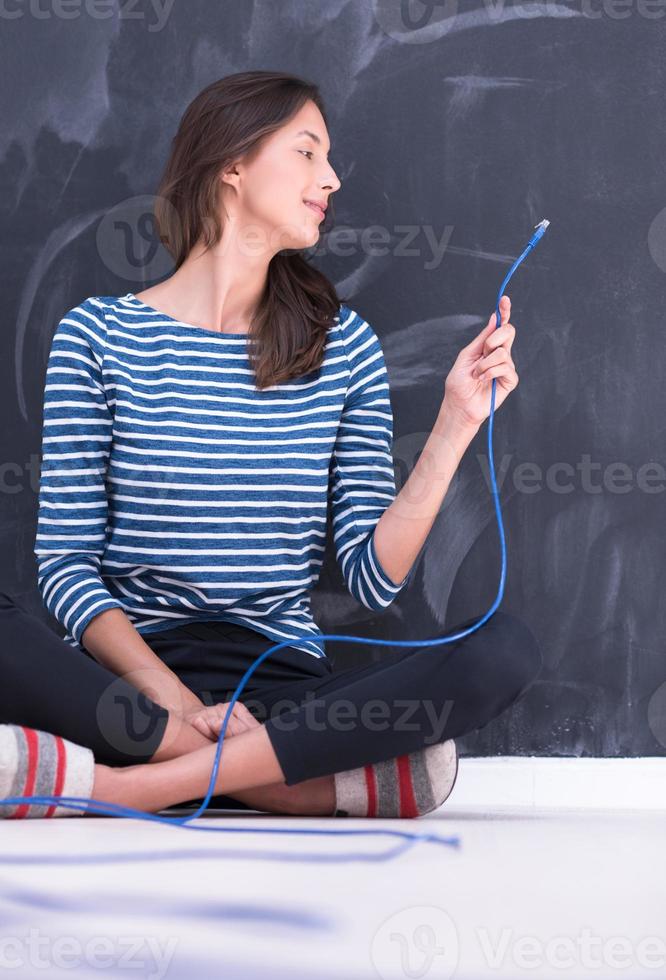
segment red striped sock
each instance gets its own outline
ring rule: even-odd
[[[334,774],[336,799],[334,816],[356,816],[372,818],[412,818],[424,815],[441,806],[451,793],[457,777],[458,759],[454,740],[450,739],[398,757]]]
[[[92,793],[94,778],[94,757],[91,750],[54,734],[25,726],[0,724],[0,799],[35,796],[70,796],[89,799]],[[0,818],[17,819],[43,817],[80,816],[86,809],[54,804],[25,802],[4,805],[0,803]]]

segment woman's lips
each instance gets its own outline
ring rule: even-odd
[[[309,202],[305,202],[307,206],[315,211],[321,218],[325,217],[324,211],[317,205]]]

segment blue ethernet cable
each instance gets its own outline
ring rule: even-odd
[[[94,813],[147,820],[204,832],[233,833],[305,834],[322,836],[365,835],[396,837],[405,842],[405,847],[397,850],[390,856],[394,857],[419,840],[443,844],[458,843],[458,838],[447,838],[431,833],[417,833],[399,830],[386,830],[298,828],[212,827],[189,823],[204,812],[213,794],[219,768],[220,757],[229,717],[240,694],[254,671],[263,660],[282,647],[299,645],[306,638],[286,640],[264,651],[248,669],[240,681],[229,704],[221,729],[207,793],[200,806],[194,813],[184,817],[171,817],[154,814],[112,803],[84,798],[64,796],[32,796],[3,798],[2,805],[11,805],[24,803],[55,804]],[[497,596],[487,613],[475,624],[462,631],[449,636],[423,640],[382,640],[374,638],[332,634],[313,634],[323,639],[391,646],[437,646],[455,641],[479,629],[496,611],[503,597],[506,578],[506,544],[495,473],[492,441],[496,384],[497,379],[493,377],[488,432],[488,448],[493,496],[501,543],[501,573]],[[496,305],[496,330],[501,326],[499,304],[505,289],[515,271],[544,235],[550,223],[546,218],[535,226],[535,231],[525,249],[512,266],[499,289]]]

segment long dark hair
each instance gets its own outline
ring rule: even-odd
[[[219,174],[231,161],[259,150],[262,139],[277,130],[311,99],[327,121],[318,86],[288,73],[256,70],[229,75],[210,84],[193,99],[182,116],[158,190],[154,210],[160,239],[173,257],[177,269],[200,238],[208,250],[218,242],[222,233],[219,203]],[[327,331],[342,302],[328,278],[310,264],[299,250],[284,250],[275,254],[268,265],[267,284],[251,323],[248,353],[255,375],[256,387],[263,388],[300,376],[318,368],[322,364]],[[321,229],[333,212],[330,201]]]

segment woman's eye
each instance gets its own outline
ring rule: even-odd
[[[305,150],[300,150],[298,151],[302,153],[309,154],[311,158],[312,155],[313,157],[313,151]]]

